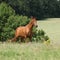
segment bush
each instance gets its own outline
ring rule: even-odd
[[[46,33],[42,30],[33,29],[35,32],[32,39],[33,39],[33,41],[39,42],[40,41],[41,42],[46,41],[50,38],[45,34]]]
[[[8,5],[5,3],[1,3],[0,6],[0,40],[3,40],[3,37],[5,41],[5,38],[3,36],[7,34],[4,34],[8,32],[4,32],[4,28],[7,22],[7,19],[10,17],[8,16],[15,15],[15,11]],[[6,35],[5,37],[7,37]],[[6,30],[7,30],[7,29],[6,28]]]
[[[7,40],[13,38],[14,36],[15,31],[18,26],[25,25],[27,24],[29,20],[26,16],[21,16],[17,15],[15,16],[14,15],[10,16],[7,20],[7,24],[6,22],[4,29],[3,27],[2,37],[3,35],[3,40]]]
[[[5,22],[6,23],[9,16],[14,15],[15,15],[15,11],[8,5],[5,3],[1,3],[0,6],[0,31],[2,27],[5,26]]]

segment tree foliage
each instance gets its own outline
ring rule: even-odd
[[[0,2],[5,2],[13,8],[16,12],[16,14],[23,15],[29,16],[27,17],[33,16],[37,17],[39,19],[43,18],[46,17],[44,18],[49,17],[60,17],[60,0],[59,1],[57,0],[37,0],[39,1],[35,0],[1,0]]]
[[[4,31],[5,24],[7,23],[7,19],[10,17],[8,16],[15,15],[15,11],[8,5],[5,3],[1,3],[0,6],[0,37],[2,40],[2,36],[5,34],[1,33]]]
[[[5,22],[6,23],[9,16],[14,15],[15,15],[15,11],[9,6],[5,3],[1,3],[0,6],[0,23],[1,21],[0,28],[0,32],[2,28],[1,25],[4,26],[5,26]]]

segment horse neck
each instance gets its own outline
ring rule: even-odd
[[[27,27],[30,29],[32,29],[33,25],[32,21],[30,21],[28,25],[27,23]]]

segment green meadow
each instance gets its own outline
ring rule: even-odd
[[[43,29],[50,38],[51,44],[49,45],[47,45],[43,43],[30,42],[28,43],[11,43],[3,42],[5,43],[0,43],[0,60],[60,60],[60,18],[50,18],[42,21],[38,21],[38,29]]]
[[[49,18],[43,21],[38,21],[38,29],[43,29],[50,38],[51,42],[55,44],[60,44],[60,18]]]
[[[42,43],[20,43],[22,44],[14,43],[4,43],[2,44],[1,42],[0,47],[0,60],[60,60],[60,47],[56,47],[53,45],[51,45],[47,46]]]

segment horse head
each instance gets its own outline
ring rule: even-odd
[[[38,27],[36,18],[35,17],[31,17],[31,19],[33,26]]]

